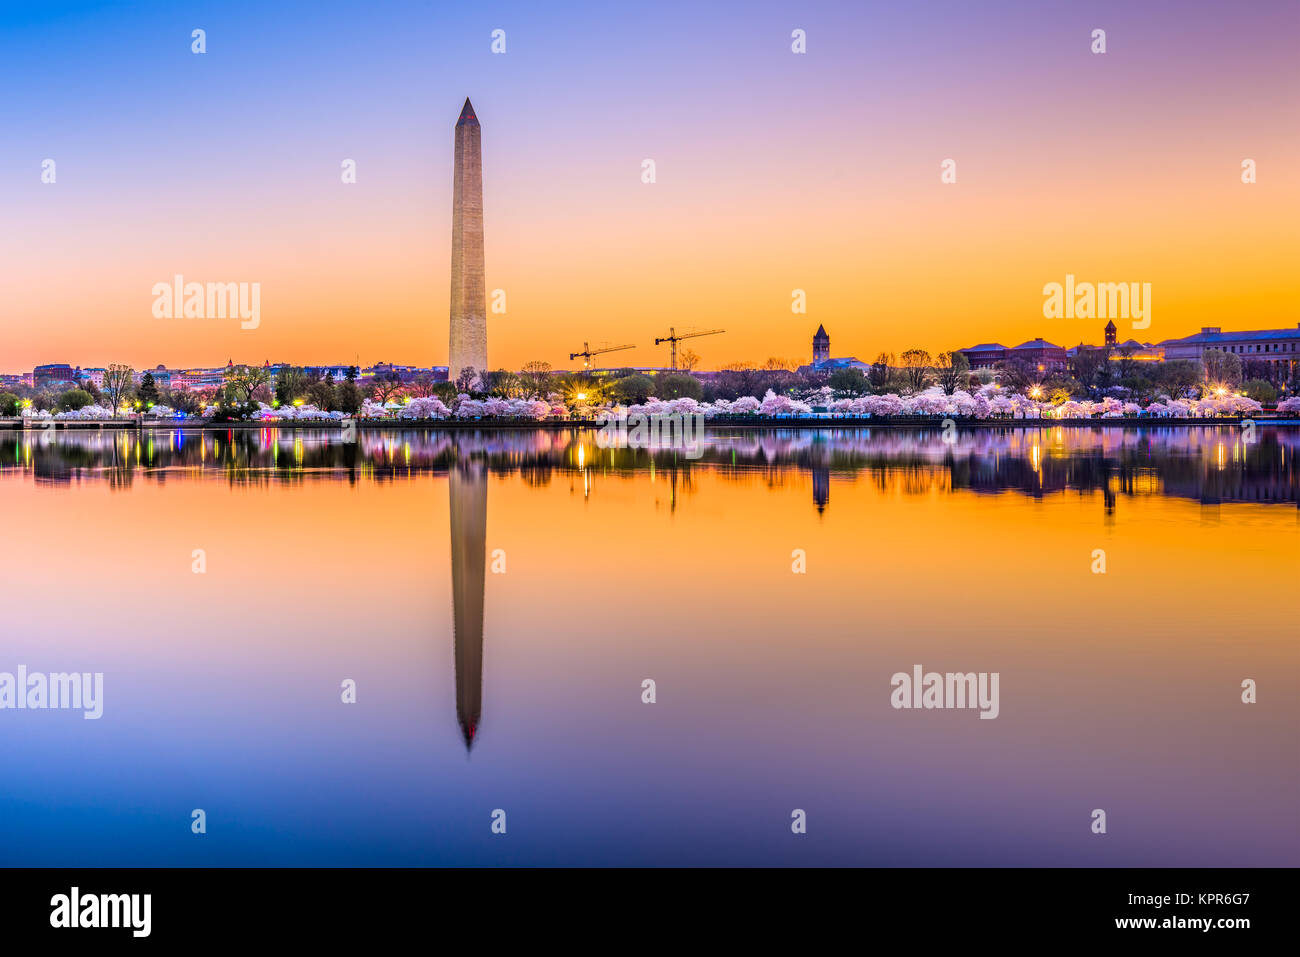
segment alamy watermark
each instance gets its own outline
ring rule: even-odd
[[[83,719],[92,720],[99,719],[103,712],[103,673],[54,673],[28,672],[26,665],[19,665],[16,673],[0,672],[0,710],[12,709],[19,710],[83,710]]]
[[[79,887],[73,886],[67,894],[56,894],[51,899],[50,926],[54,928],[117,928],[130,929],[135,938],[149,937],[151,930],[151,894],[104,894],[82,893]]]
[[[256,329],[260,323],[260,282],[186,282],[181,274],[176,274],[172,282],[160,282],[153,285],[151,293],[154,297],[152,311],[155,318],[238,318],[242,329]]]
[[[900,672],[891,676],[891,706],[895,709],[980,709],[980,719],[996,719],[1000,713],[999,692],[1000,673],[942,673],[932,672],[924,673],[921,664],[915,664],[911,674]]]
[[[598,448],[618,448],[680,450],[686,459],[700,459],[704,453],[702,440],[706,417],[701,413],[629,413],[620,411],[616,413],[604,413],[597,419],[604,424],[595,436]]]
[[[1132,319],[1132,329],[1147,329],[1151,323],[1151,283],[1075,282],[1074,274],[1066,274],[1065,283],[1049,282],[1043,286],[1043,315],[1047,318]]]

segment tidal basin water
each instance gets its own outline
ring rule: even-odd
[[[102,718],[71,711],[0,709],[0,860],[9,865],[1300,865],[1297,636],[1298,430],[1236,427],[978,430],[944,443],[940,431],[709,431],[698,459],[673,450],[599,449],[591,433],[545,430],[360,432],[352,444],[322,432],[0,433],[5,608],[0,672],[103,672]],[[999,673],[999,711],[891,708],[891,675],[924,671]],[[1257,704],[1241,702],[1243,679],[1257,682]],[[791,833],[793,810],[807,812],[807,834]],[[1107,833],[1091,833],[1093,809],[1106,811]],[[191,833],[192,810],[206,812],[206,834]],[[490,830],[495,809],[506,812],[506,834]],[[642,703],[645,678],[656,681],[656,703]],[[341,702],[344,681],[355,681],[356,704]]]

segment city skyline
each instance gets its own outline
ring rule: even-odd
[[[1300,340],[1300,321],[1293,326],[1267,329],[1239,329],[1205,326],[1188,335],[1146,342],[1134,338],[1118,341],[1118,329],[1111,320],[1106,326],[1092,331],[1100,334],[1098,342],[1081,341],[1073,346],[1036,337],[1012,348],[996,341],[944,350],[966,356],[971,368],[991,367],[1027,348],[1046,348],[1060,353],[1062,362],[1080,349],[1106,349],[1122,354],[1135,354],[1139,360],[1153,360],[1198,358],[1204,349],[1217,349],[1247,358],[1300,362],[1297,344]],[[266,359],[262,362],[229,359],[226,364],[188,366],[160,364],[131,367],[137,379],[146,373],[214,373],[233,367],[264,365],[274,370],[290,368],[325,371],[335,380],[345,378],[350,368],[362,379],[382,371],[431,372],[454,380],[449,365],[424,366],[383,360],[363,366],[356,363],[300,363]],[[800,356],[788,357],[791,370],[805,369],[825,371],[867,365],[858,356],[832,357],[829,334],[822,323],[811,336],[811,361],[805,364]],[[16,372],[0,369],[0,378],[38,377],[42,369],[64,368],[85,373],[103,372],[106,367],[93,364],[50,362],[37,364],[30,372]],[[666,366],[644,366],[627,363],[588,368],[554,367],[548,371],[558,375],[583,372],[600,373],[629,368],[667,373],[673,370]],[[723,370],[703,366],[682,372],[711,373]],[[866,351],[868,363],[879,354]],[[933,352],[930,357],[937,360],[941,353]],[[896,352],[890,358],[899,360]]]
[[[985,327],[1014,342],[1041,336],[1068,345],[1091,337],[1090,319],[1043,319],[1042,286],[1067,274],[1153,286],[1151,341],[1193,334],[1202,327],[1276,328],[1292,325],[1300,306],[1290,275],[1300,244],[1286,217],[1300,196],[1290,159],[1300,141],[1286,110],[1299,85],[1289,49],[1300,13],[1282,2],[1224,16],[1211,4],[1098,5],[1085,13],[1010,2],[976,12],[951,5],[892,12],[764,6],[742,27],[713,12],[690,11],[691,31],[656,13],[593,19],[576,10],[546,20],[523,6],[446,13],[421,44],[404,45],[416,7],[380,11],[346,30],[322,23],[304,39],[296,5],[255,18],[241,5],[207,16],[208,53],[191,54],[189,19],[149,2],[130,15],[85,4],[62,13],[5,13],[0,72],[24,96],[8,121],[0,188],[10,227],[0,247],[8,266],[6,368],[32,368],[77,342],[96,365],[164,356],[184,367],[229,354],[300,357],[306,365],[351,357],[358,366],[396,355],[419,366],[445,365],[450,160],[444,131],[466,93],[492,116],[486,289],[505,292],[507,312],[489,317],[494,367],[543,360],[558,368],[584,342],[637,342],[628,364],[666,366],[666,349],[649,345],[670,326],[729,330],[697,348],[706,367],[806,354],[807,329],[823,322],[853,352],[960,349]],[[154,319],[148,290],[179,272],[201,281],[261,282],[264,314],[256,330],[217,320]],[[159,116],[193,116],[197,123],[158,152]],[[339,77],[332,61],[363,47],[367,68]],[[1108,29],[1109,52],[1092,55],[1087,38],[1097,25]],[[255,136],[255,156],[212,147]],[[55,37],[71,75],[41,53]],[[1258,183],[1240,182],[1243,159],[1258,163]],[[507,53],[491,53],[491,30],[506,30]],[[807,31],[807,54],[791,52],[793,28]],[[792,290],[807,293],[807,313],[791,313]],[[941,183],[941,162],[956,160],[956,183]],[[57,161],[57,182],[40,182],[45,159]],[[355,162],[356,183],[341,182],[340,164]],[[644,159],[655,160],[655,183],[642,182]],[[599,68],[600,89],[581,81]]]

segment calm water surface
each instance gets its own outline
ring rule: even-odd
[[[77,712],[0,710],[0,861],[22,865],[471,864],[1295,865],[1300,863],[1296,610],[1300,432],[1259,427],[1248,445],[1237,426],[1188,430],[1014,429],[964,432],[950,445],[936,432],[711,432],[701,453],[598,448],[589,432],[361,432],[353,444],[316,431],[0,434],[1,578],[7,591],[0,670],[104,672],[104,717],[88,722]],[[1001,714],[890,708],[890,676],[918,664],[933,671],[999,672]],[[1108,834],[1090,833],[1091,809],[1107,810]],[[191,809],[207,811],[207,835],[190,833]],[[1241,704],[1242,679],[1258,682],[1258,704]],[[791,834],[792,809],[808,812],[808,834]],[[496,808],[507,813],[507,835],[489,831]],[[657,703],[641,703],[644,678],[657,682]],[[356,681],[356,704],[339,701],[344,679]],[[791,573],[796,549],[806,555],[806,574]],[[1106,574],[1093,574],[1096,550],[1105,551]]]

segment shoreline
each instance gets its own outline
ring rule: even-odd
[[[706,419],[706,429],[751,429],[842,430],[883,429],[925,431],[942,428],[945,421],[953,421],[958,429],[1146,428],[1236,426],[1248,421],[1260,426],[1300,428],[1299,416],[1239,416],[1208,418],[1127,417],[1084,419],[999,418],[977,419],[938,415],[934,416],[783,418],[753,416]],[[361,431],[396,431],[413,429],[457,431],[474,430],[600,430],[606,423],[596,420],[460,420],[456,419],[394,420],[363,419],[212,423],[202,420],[139,422],[128,420],[62,420],[44,419],[32,421],[10,418],[0,420],[0,432],[40,433],[52,431],[91,432],[114,431],[156,432],[167,431],[257,431],[271,429],[342,432],[347,424]]]

